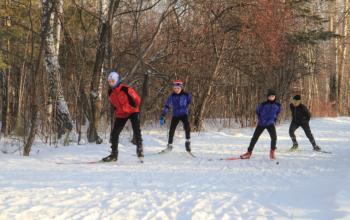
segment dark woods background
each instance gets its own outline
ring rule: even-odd
[[[296,93],[301,93],[305,104],[309,106],[314,116],[350,115],[349,84],[349,62],[348,47],[349,5],[348,0],[327,1],[323,0],[254,0],[250,1],[234,0],[100,0],[96,1],[82,0],[2,0],[0,10],[0,50],[1,132],[3,136],[22,137],[24,141],[24,155],[29,155],[31,145],[37,136],[45,142],[52,143],[63,136],[67,145],[69,131],[76,131],[79,140],[86,135],[89,142],[101,142],[98,132],[107,129],[112,118],[107,98],[107,85],[106,78],[110,70],[116,70],[122,75],[124,83],[134,86],[142,98],[142,121],[157,121],[166,96],[171,92],[171,80],[180,79],[185,81],[186,90],[192,93],[191,120],[193,130],[198,131],[202,129],[204,119],[224,118],[225,127],[238,122],[242,127],[255,124],[255,108],[258,102],[264,101],[267,88],[275,88],[284,109],[281,119],[289,117],[289,99]]]

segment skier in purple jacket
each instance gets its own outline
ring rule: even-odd
[[[255,131],[250,143],[249,147],[246,153],[240,156],[242,160],[243,159],[250,159],[254,147],[263,131],[267,129],[271,138],[271,142],[270,159],[276,159],[275,152],[276,148],[277,136],[275,126],[276,121],[279,114],[281,110],[281,105],[276,100],[276,93],[273,89],[269,89],[267,95],[267,101],[262,103],[257,106],[256,112],[258,116],[258,124]]]
[[[161,126],[165,124],[165,118],[170,108],[172,108],[173,112],[170,126],[168,143],[167,148],[161,152],[168,152],[172,150],[173,146],[173,139],[176,128],[179,122],[182,121],[184,128],[186,136],[186,140],[185,145],[187,152],[191,152],[190,141],[190,126],[188,118],[189,111],[189,107],[192,99],[190,94],[184,91],[183,87],[183,83],[180,79],[173,82],[173,93],[168,97],[161,114],[160,121]]]

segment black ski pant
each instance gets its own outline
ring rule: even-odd
[[[189,122],[188,117],[187,115],[183,115],[185,116],[173,117],[172,118],[169,132],[169,136],[168,143],[171,144],[173,143],[173,139],[175,132],[176,128],[180,121],[182,121],[183,125],[186,135],[186,139],[190,139],[190,126]]]
[[[293,145],[298,145],[295,134],[295,132],[300,126],[303,129],[307,137],[312,145],[312,146],[316,146],[316,143],[310,128],[309,123],[310,122],[298,123],[292,121],[290,125],[289,132],[289,134],[293,142]]]
[[[112,153],[118,153],[118,150],[119,136],[128,120],[130,119],[135,139],[137,147],[137,151],[143,150],[142,141],[142,137],[141,133],[140,124],[139,113],[135,113],[126,118],[117,118],[115,119],[114,126],[111,133]]]
[[[258,125],[256,128],[252,138],[249,146],[248,151],[251,152],[253,151],[254,147],[258,140],[261,135],[266,128],[271,138],[271,149],[274,150],[276,149],[277,136],[276,131],[274,124],[271,125],[267,126],[262,126]]]

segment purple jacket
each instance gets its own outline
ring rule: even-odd
[[[281,111],[281,104],[275,101],[276,102],[265,101],[257,106],[256,111],[256,112],[258,116],[258,125],[261,126],[265,127],[276,123],[278,115]]]
[[[173,112],[173,117],[177,117],[187,115],[189,114],[189,106],[191,103],[192,98],[190,94],[187,93],[182,91],[180,94],[173,93],[168,97],[165,105],[162,111],[162,116],[166,116],[168,112],[168,111],[172,106]]]

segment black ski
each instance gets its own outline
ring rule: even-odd
[[[95,161],[85,161],[69,162],[56,162],[56,164],[64,165],[77,164],[90,164],[105,163],[111,163],[109,162],[105,162],[101,160],[97,160]]]
[[[330,151],[321,150],[317,151],[316,150],[312,150],[312,152],[324,153],[328,154],[332,154],[332,152]],[[298,149],[294,150],[290,150],[290,149],[287,151],[292,153],[295,152],[308,152],[305,150]]]
[[[191,157],[196,158],[196,157],[192,152],[186,151]]]
[[[313,151],[316,152],[329,154],[333,154],[332,153],[331,151],[327,151],[321,150],[319,151]]]

